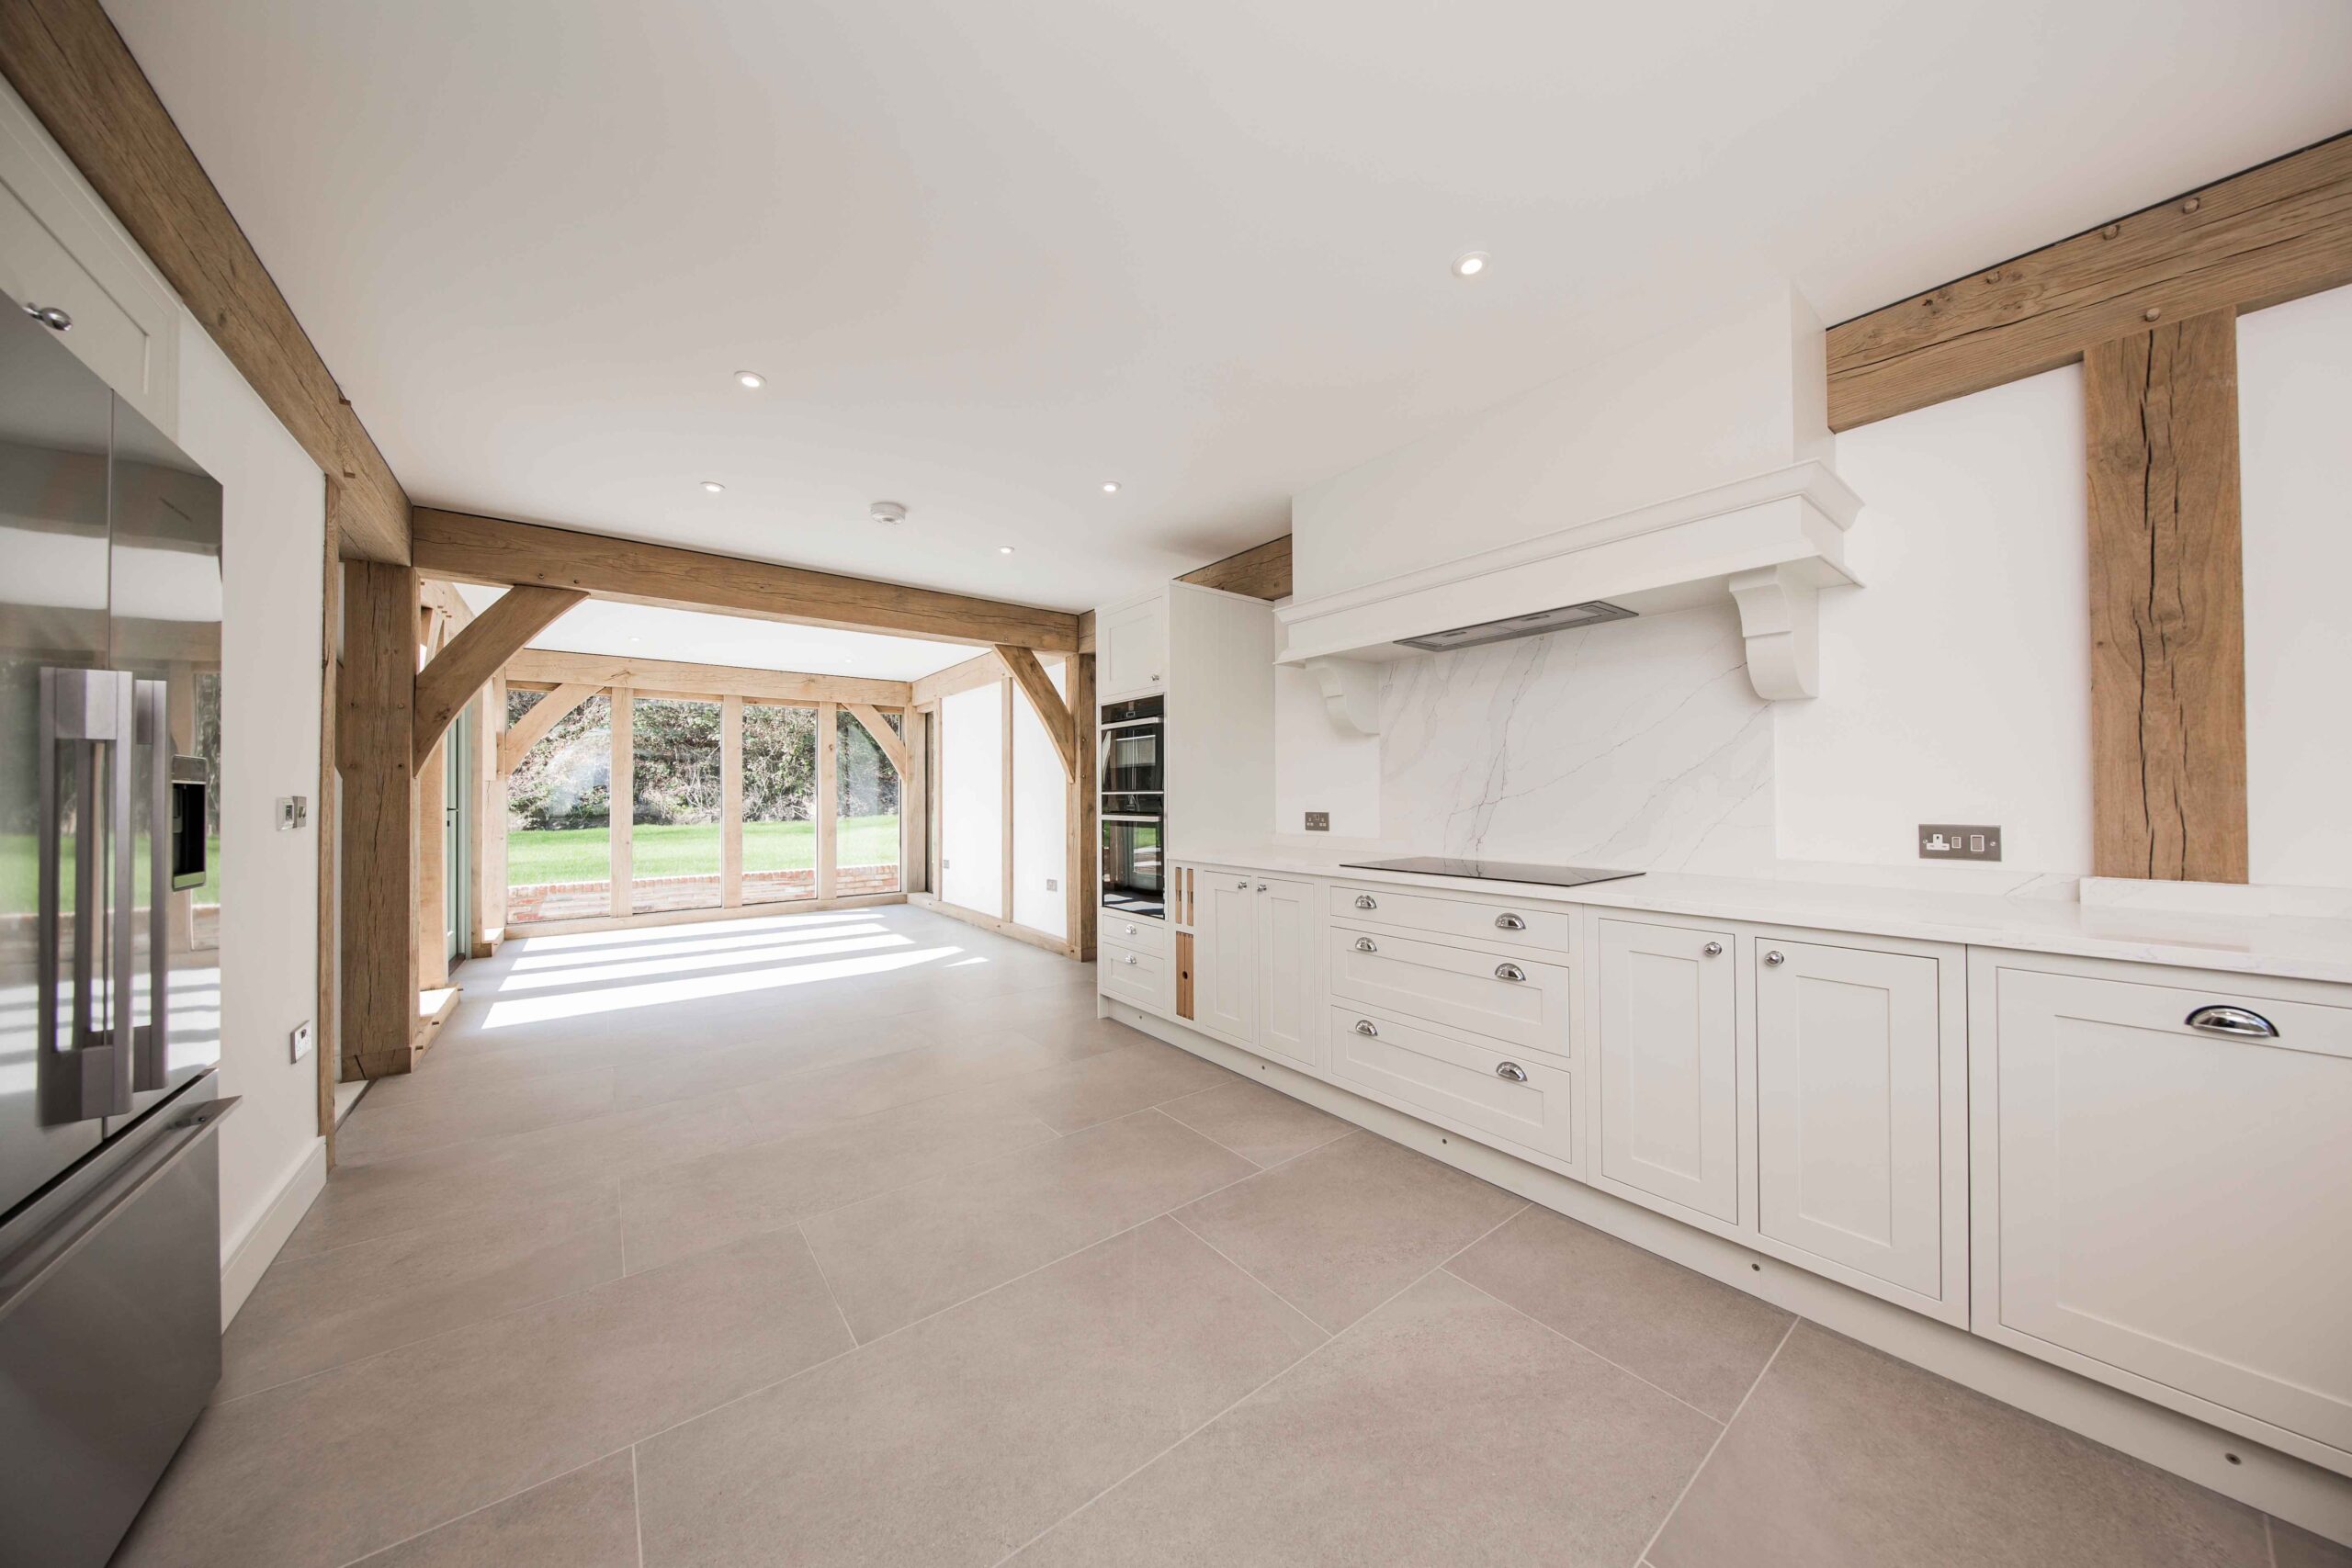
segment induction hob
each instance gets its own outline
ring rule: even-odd
[[[1426,856],[1363,863],[1348,863],[1342,869],[1367,869],[1485,880],[1569,886],[1638,876],[1642,872]]]

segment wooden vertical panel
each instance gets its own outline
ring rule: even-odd
[[[416,914],[420,988],[438,988],[448,981],[446,868],[447,750],[446,738],[434,743],[420,765],[416,789],[417,897]]]
[[[343,775],[340,941],[342,1055],[347,1076],[370,1077],[407,1072],[413,1065],[411,1040],[418,1008],[413,829],[415,788],[412,706],[416,663],[417,574],[406,567],[355,561],[345,568],[345,661],[337,693],[337,743]]]
[[[1009,677],[1001,682],[1001,919],[1008,922],[1013,922],[1017,886],[1015,869],[1016,824],[1014,749],[1014,682]]]
[[[734,908],[741,906],[743,858],[742,697],[729,694],[720,698],[722,794],[720,881],[721,908]]]
[[[910,893],[936,891],[929,875],[930,804],[929,799],[930,735],[927,716],[916,707],[903,709],[908,767],[901,778],[901,863],[906,891]]]
[[[2089,475],[2094,866],[2104,876],[2244,883],[2247,875],[2245,686],[2234,312],[2225,308],[2091,348],[2085,355],[2085,400]]]
[[[1189,1021],[1194,1018],[1194,933],[1189,931],[1177,932],[1175,938],[1176,989],[1176,1012],[1179,1017]]]
[[[610,753],[608,803],[610,887],[609,910],[616,918],[631,914],[633,867],[633,688],[616,684],[610,693]]]
[[[838,761],[839,705],[833,701],[825,701],[818,704],[818,798],[815,828],[818,898],[834,898],[837,872]]]
[[[323,525],[322,609],[321,627],[320,753],[313,816],[317,860],[314,1050],[316,1054],[318,1127],[326,1141],[329,1169],[334,1166],[335,1088],[342,1069],[335,1019],[339,988],[339,893],[336,875],[338,858],[336,799],[338,774],[336,711],[341,636],[343,572],[337,530],[330,508]]]
[[[1084,962],[1094,957],[1099,898],[1097,813],[1095,656],[1090,652],[1072,655],[1066,667],[1066,700],[1072,721],[1075,767],[1068,781],[1066,814],[1065,901],[1066,937],[1071,955]]]
[[[507,886],[508,777],[497,763],[507,726],[508,689],[503,674],[492,677],[482,694],[475,773],[480,781],[478,818],[480,852],[476,871],[476,911],[471,953],[476,958],[492,956],[505,935]]]

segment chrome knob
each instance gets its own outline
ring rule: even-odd
[[[1495,923],[1498,929],[1514,931],[1527,930],[1526,923],[1522,918],[1513,913],[1504,913],[1497,916]]]
[[[62,333],[71,330],[73,320],[65,310],[55,307],[43,307],[32,304],[23,306],[24,313],[54,331]]]
[[[1268,891],[1268,885],[1263,883],[1260,883],[1256,885],[1256,891],[1261,893]]]
[[[1528,1081],[1528,1076],[1523,1067],[1514,1062],[1503,1061],[1497,1065],[1495,1072],[1498,1077],[1512,1082],[1522,1083]]]
[[[1136,934],[1138,930],[1137,926],[1132,922],[1125,922],[1125,934]]]
[[[1369,895],[1358,895],[1353,901],[1355,908],[1366,910],[1374,909],[1377,908],[1376,900]]]
[[[1245,878],[1238,881],[1236,886],[1238,890],[1248,890],[1250,886],[1249,881]]]
[[[1779,966],[1785,963],[1785,954],[1777,950],[1767,952],[1764,955],[1764,962],[1769,966]]]
[[[1130,954],[1123,956],[1122,962],[1129,966],[1136,965],[1139,960],[1134,955]]]
[[[1360,936],[1353,944],[1356,951],[1369,953],[1378,952],[1376,944],[1372,939]]]
[[[1376,1027],[1369,1021],[1359,1019],[1353,1026],[1354,1032],[1361,1035],[1376,1037],[1378,1033]]]
[[[2279,1038],[2279,1030],[2265,1017],[2249,1010],[2225,1005],[2210,1005],[2195,1009],[2184,1021],[2187,1025],[2217,1032],[2250,1038]]]
[[[1526,978],[1525,972],[1517,964],[1508,962],[1498,965],[1495,971],[1496,978],[1510,982],[1523,982]]]
[[[1709,957],[1720,956],[1724,950],[1720,942],[1711,941],[1705,944],[1702,950],[1703,953]]]

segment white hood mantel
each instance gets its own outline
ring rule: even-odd
[[[1276,611],[1287,638],[1278,661],[1315,671],[1333,702],[1344,701],[1356,681],[1332,661],[1375,662],[1415,655],[1401,639],[1600,599],[1644,615],[1684,609],[1729,595],[1739,610],[1753,686],[1766,699],[1806,698],[1818,693],[1815,607],[1819,589],[1858,581],[1845,561],[1845,536],[1861,507],[1859,499],[1822,461],[1807,461],[1338,592],[1293,600]]]
[[[1778,283],[1648,338],[1582,360],[1575,369],[1294,495],[1295,598],[1277,612],[1287,638],[1278,660],[1316,675],[1335,722],[1370,734],[1378,663],[1417,654],[1399,641],[1596,602],[1647,616],[1729,599],[1737,606],[1755,691],[1774,701],[1816,694],[1815,597],[1821,589],[1857,581],[1845,563],[1845,537],[1861,504],[1831,469],[1823,328],[1794,289]]]

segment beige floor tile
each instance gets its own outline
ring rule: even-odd
[[[371,1163],[487,1137],[523,1133],[605,1115],[616,1110],[614,1069],[607,1067],[587,1067],[503,1087],[481,1087],[466,1091],[403,1100],[371,1091],[339,1129],[335,1154],[339,1165]]]
[[[1649,1554],[1657,1568],[2267,1568],[2262,1517],[2212,1493],[1811,1325],[1799,1323]]]
[[[1261,1167],[1277,1164],[1350,1134],[1353,1125],[1290,1097],[1247,1079],[1234,1079],[1220,1086],[1161,1104],[1163,1112]]]
[[[224,1372],[216,1404],[621,1276],[623,1260],[619,1205],[609,1191],[593,1190],[467,1223],[408,1231],[319,1254],[276,1260],[223,1337]]]
[[[1250,1174],[1249,1163],[1155,1111],[1148,1111],[813,1218],[803,1226],[858,1337],[866,1341]]]
[[[353,1568],[639,1568],[632,1454],[624,1450],[365,1559]]]
[[[209,1409],[191,1434],[116,1559],[119,1568],[267,1568],[345,1562],[537,1484],[847,1349],[851,1341],[800,1237],[786,1231],[621,1280]]]
[[[1024,1077],[1018,1089],[1031,1111],[1058,1132],[1072,1132],[1240,1079],[1227,1070],[1176,1048],[1136,1034],[1136,1043]]]
[[[1006,1028],[976,1028],[942,1043],[899,1050],[885,1056],[775,1078],[742,1089],[737,1097],[752,1124],[768,1139],[790,1135],[960,1089],[967,1089],[1057,1066],[1114,1048],[1091,1040],[1075,1045],[1041,1043]]]
[[[1179,1211],[1178,1219],[1331,1331],[1343,1327],[1511,1215],[1525,1201],[1382,1138],[1359,1131]]]
[[[984,1568],[1275,1374],[1322,1339],[1317,1329],[1164,1219],[1126,1233],[843,1358],[645,1443],[639,1450],[647,1568],[786,1568],[797,1564]]]
[[[1448,1269],[1721,1420],[1728,1421],[1794,1320],[1784,1311],[1549,1210],[1532,1206],[1448,1265]]]
[[[2284,1521],[2274,1519],[2268,1521],[2275,1568],[2352,1568],[2352,1546],[2335,1543]]]
[[[1372,1564],[1623,1568],[1632,1562],[1720,1431],[1714,1423],[1442,1271],[1421,1281],[1013,1560],[1019,1568],[1218,1564],[1222,1568],[1352,1568]]]
[[[1035,1145],[1052,1142],[1057,1134],[996,1087],[930,1099],[782,1140],[737,1149],[667,1168],[626,1185],[621,1198],[629,1270],[650,1269],[699,1251]]]

